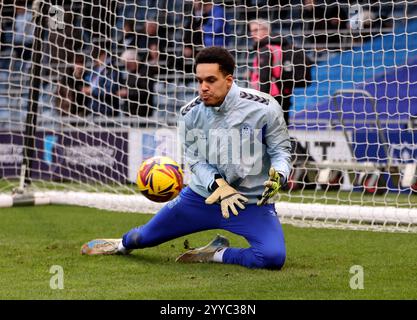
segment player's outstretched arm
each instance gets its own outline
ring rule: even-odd
[[[220,202],[222,214],[225,219],[229,218],[229,208],[235,216],[239,214],[235,206],[237,206],[241,209],[245,209],[243,204],[249,200],[242,195],[236,190],[232,187],[222,178],[215,179],[216,186],[214,192],[206,199],[205,203],[210,205],[215,203]]]

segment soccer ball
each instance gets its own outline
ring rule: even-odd
[[[139,168],[137,176],[137,186],[143,195],[150,200],[156,202],[166,202],[175,198],[181,190],[183,186],[183,173],[181,168],[175,161],[168,157],[159,156],[155,156],[144,161]]]

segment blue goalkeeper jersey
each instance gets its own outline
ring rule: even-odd
[[[252,89],[241,88],[234,83],[220,107],[208,107],[197,97],[181,109],[178,126],[184,149],[185,159],[191,171],[191,180],[189,186],[195,192],[205,198],[211,194],[210,187],[214,181],[215,174],[219,174],[236,190],[249,199],[249,203],[256,203],[264,189],[263,183],[268,179],[268,173],[271,166],[287,179],[291,166],[291,148],[289,136],[281,107],[272,96]]]

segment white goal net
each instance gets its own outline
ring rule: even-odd
[[[285,222],[316,226],[403,231],[417,231],[417,1],[369,0],[248,0],[226,1],[188,0],[47,0],[43,1],[5,0],[0,3],[0,207],[33,203],[83,205],[121,211],[154,212],[161,206],[140,197],[135,185],[137,169],[143,160],[155,155],[167,155],[181,162],[177,144],[176,121],[180,107],[198,94],[193,72],[193,58],[202,47],[213,45],[227,47],[237,61],[235,80],[241,87],[255,87],[272,92],[274,85],[279,89],[275,94],[285,112],[293,148],[293,169],[287,186],[280,193],[276,203],[278,213]],[[267,52],[268,64],[260,52]]]

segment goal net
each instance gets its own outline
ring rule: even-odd
[[[28,204],[60,204],[83,205],[119,211],[154,212],[162,205],[147,200],[138,193],[135,184],[137,170],[143,160],[155,155],[165,155],[182,162],[177,136],[177,119],[180,107],[198,95],[193,72],[193,58],[202,47],[213,45],[227,47],[237,61],[235,80],[239,86],[271,90],[274,84],[279,88],[277,97],[285,112],[292,144],[293,168],[287,185],[279,194],[276,205],[280,218],[285,222],[303,225],[398,231],[416,231],[417,219],[417,1],[248,0],[244,1],[152,0],[49,0],[20,1],[5,0],[1,2],[0,97],[0,207]],[[270,62],[264,71],[257,49],[269,44]],[[263,83],[264,75],[274,73],[279,68],[280,74]],[[278,46],[280,53],[276,59],[274,51]],[[270,37],[259,37],[266,30]]]

